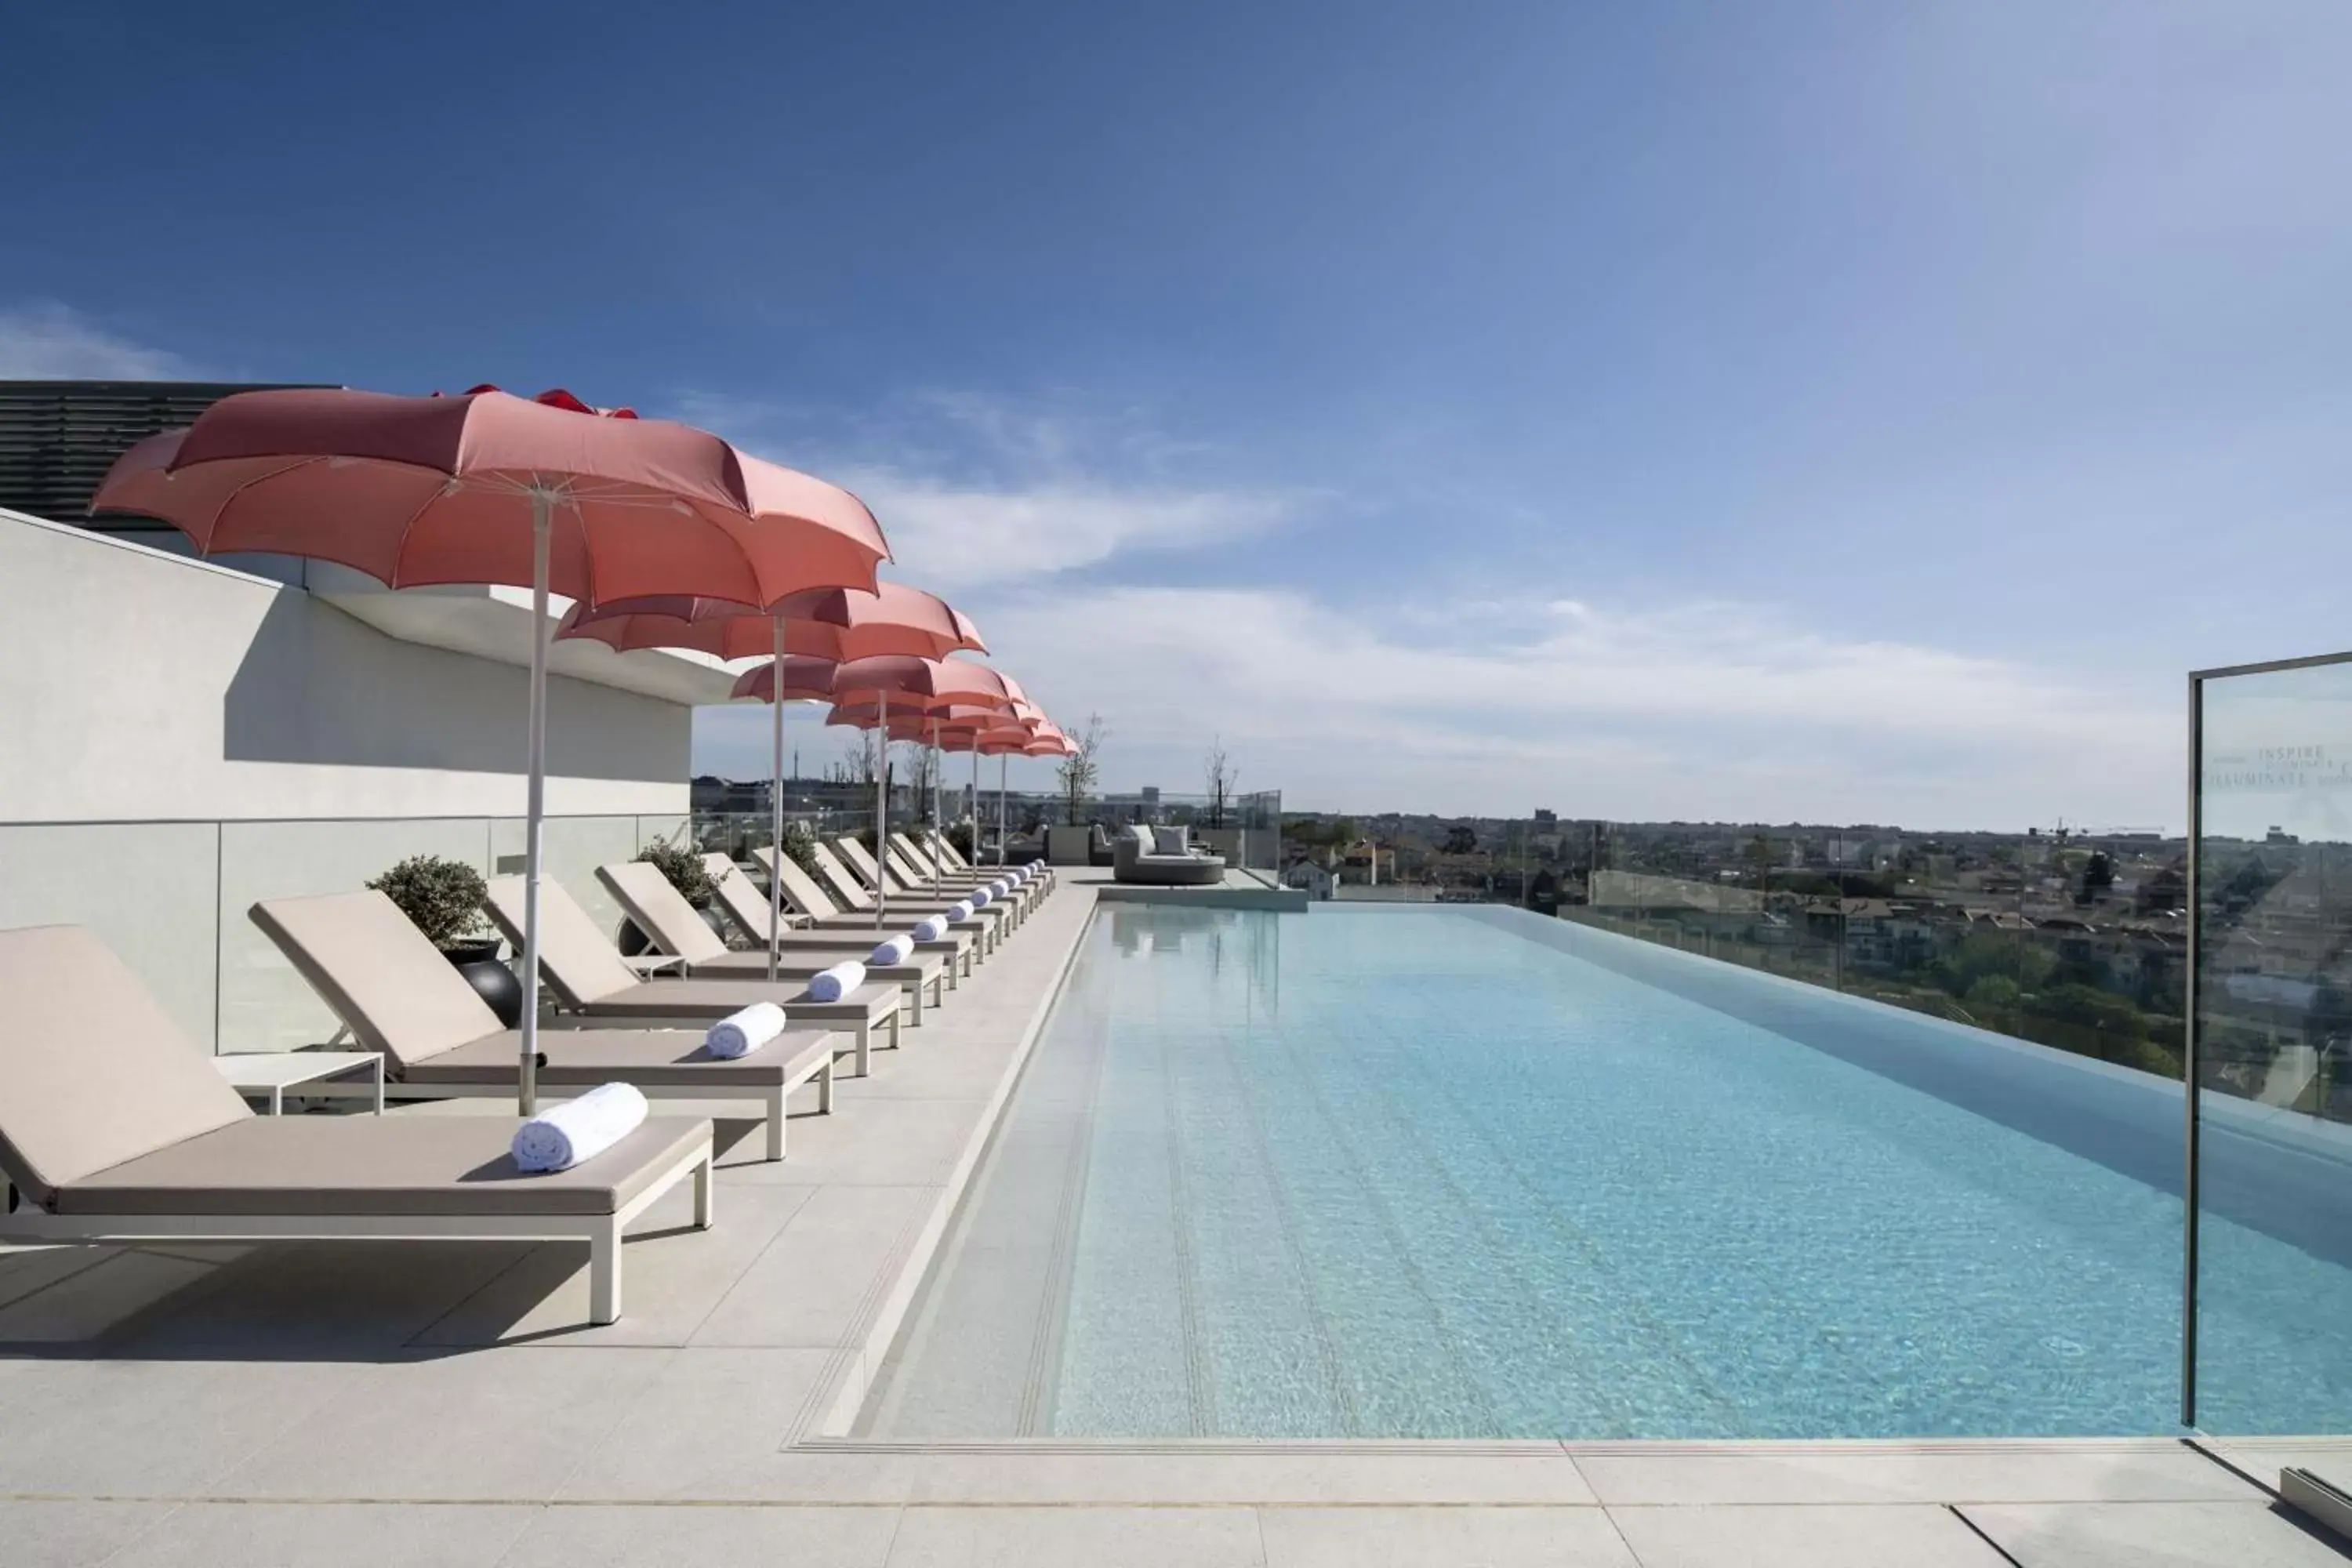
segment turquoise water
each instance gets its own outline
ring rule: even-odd
[[[928,1326],[899,1368],[906,1428],[925,1426],[923,1384],[951,1361],[967,1384],[982,1320],[1020,1295],[1029,1364],[999,1394],[972,1393],[954,1421],[1013,1430],[1076,1436],[1710,1438],[2163,1433],[2178,1429],[2181,1204],[2158,1173],[2179,1164],[2179,1086],[2063,1060],[1986,1036],[1510,911],[1324,909],[1303,916],[1133,908],[1100,915],[1000,1139],[999,1171],[980,1185],[957,1252],[936,1280]],[[2225,1430],[2336,1431],[2352,1413],[2352,1270],[2316,1251],[2209,1215],[2205,1246],[2228,1278],[2207,1289],[2205,1426]]]

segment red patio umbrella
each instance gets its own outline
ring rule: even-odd
[[[92,509],[153,515],[185,532],[204,553],[257,550],[341,563],[395,588],[446,583],[530,586],[534,598],[527,799],[526,919],[519,1101],[524,1115],[534,1110],[549,595],[558,592],[591,605],[656,595],[713,595],[761,605],[813,586],[871,587],[888,547],[872,514],[847,490],[743,454],[714,435],[667,422],[603,416],[579,404],[523,399],[489,390],[452,397],[406,397],[331,389],[252,392],[223,398],[186,429],[153,436],[122,455],[93,500]]]
[[[781,853],[782,835],[783,702],[828,700],[834,696],[829,664],[819,683],[813,664],[803,664],[809,679],[796,689],[791,661],[819,657],[835,660],[889,655],[943,658],[953,651],[986,651],[976,626],[940,598],[905,584],[883,583],[871,593],[842,589],[820,589],[758,607],[709,599],[645,599],[574,611],[559,635],[597,638],[619,649],[653,647],[689,647],[726,658],[769,655],[772,665],[739,679],[732,696],[756,698],[772,703],[772,834]],[[782,920],[780,879],[771,878],[771,978],[778,959]],[[887,742],[877,771],[877,794],[887,792]]]

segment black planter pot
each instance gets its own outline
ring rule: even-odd
[[[498,958],[500,942],[496,938],[454,944],[442,950],[452,964],[508,1028],[519,1026],[523,1000],[523,986],[514,972]]]

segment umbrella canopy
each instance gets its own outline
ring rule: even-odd
[[[837,700],[849,703],[882,701],[892,713],[967,706],[1010,713],[1019,698],[1002,675],[988,667],[963,660],[950,660],[887,654],[845,662],[836,669],[835,684]]]
[[[659,647],[693,649],[727,660],[773,654],[771,619],[785,622],[785,652],[839,661],[895,653],[942,658],[951,652],[987,652],[973,623],[937,596],[898,583],[880,583],[873,594],[849,589],[821,589],[792,595],[761,607],[721,599],[664,597],[619,601],[576,609],[566,617],[559,637],[595,638],[620,649]]]
[[[716,596],[762,604],[813,587],[871,587],[888,547],[872,514],[849,491],[742,454],[717,437],[677,424],[604,416],[574,399],[537,402],[487,389],[455,397],[404,397],[331,389],[249,392],[223,398],[185,428],[149,437],[117,460],[90,508],[152,515],[185,532],[202,552],[259,551],[341,563],[394,587],[449,584],[529,585],[535,595],[527,752],[524,954],[518,1077],[519,1110],[534,1111],[540,977],[539,907],[543,843],[548,596],[557,591],[585,603],[662,594]]]
[[[186,533],[204,553],[249,550],[336,561],[394,587],[462,583],[534,587],[534,513],[549,513],[548,588],[592,605],[617,598],[695,593],[760,604],[814,587],[871,586],[888,547],[874,517],[849,491],[748,456],[710,434],[668,422],[605,417],[492,391],[451,397],[409,397],[328,389],[250,392],[222,399],[187,428],[148,437],[122,456],[98,491],[91,509],[152,515]]]
[[[781,661],[782,681],[779,687],[779,663],[773,659],[743,671],[737,679],[730,696],[736,700],[751,699],[767,702],[833,701],[837,667],[833,661],[807,656],[788,655]]]

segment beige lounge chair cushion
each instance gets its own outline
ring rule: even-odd
[[[750,939],[765,943],[772,931],[770,899],[724,855],[714,853],[705,857],[706,870],[712,879],[715,895],[729,915]],[[786,900],[788,930],[790,902]]]
[[[528,1175],[516,1169],[508,1148],[516,1124],[508,1118],[249,1117],[83,1177],[58,1189],[53,1207],[63,1215],[603,1215],[614,1213],[710,1135],[708,1120],[653,1117],[608,1150],[565,1172]],[[100,1092],[89,1102],[111,1110],[118,1101]],[[218,1074],[198,1056],[198,1068],[221,1084]]]
[[[648,979],[626,993],[602,998],[587,1009],[597,1016],[616,1017],[717,1019],[761,1001],[773,1001],[783,1007],[791,1023],[865,1021],[897,1007],[901,989],[896,983],[866,984],[836,1003],[817,1003],[808,999],[796,983],[745,979]]]
[[[772,848],[754,850],[755,857],[771,874],[781,879],[785,901],[799,912],[814,919],[828,918],[837,912],[837,906],[801,866],[788,857],[780,857]]]
[[[94,933],[77,926],[47,926],[0,931],[0,1169],[34,1202],[50,1207],[56,1192],[95,1173],[177,1143],[256,1119],[200,1049],[184,1035],[122,962]]]
[[[448,961],[381,890],[364,889],[348,893],[263,900],[252,906],[248,917],[267,934],[367,1048],[383,1052],[396,1076],[446,1051],[501,1031],[500,1020]]]
[[[542,878],[540,900],[540,958],[544,975],[567,1005],[577,1007],[628,990],[640,981],[583,908],[552,879]],[[509,876],[489,879],[485,908],[519,952],[525,943],[525,878]]]
[[[722,957],[730,951],[657,867],[646,862],[633,861],[598,865],[595,873],[632,921],[640,928],[661,952],[679,956],[694,965]]]
[[[703,1047],[703,1035],[691,1030],[548,1029],[537,1035],[542,1063],[534,1075],[541,1087],[593,1087],[609,1081],[625,1081],[643,1088],[708,1084],[714,1089],[772,1087],[798,1081],[832,1055],[835,1034],[825,1030],[787,1030],[755,1051],[736,1058],[712,1058]],[[468,1084],[513,1084],[518,1071],[519,1032],[503,1032],[436,1057],[417,1069],[408,1080],[422,1086]]]

